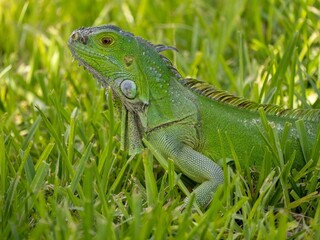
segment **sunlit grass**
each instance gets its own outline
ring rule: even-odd
[[[167,53],[183,76],[189,76],[213,83],[216,87],[258,102],[280,104],[289,107],[320,108],[320,68],[320,6],[318,1],[214,1],[147,1],[76,1],[0,1],[0,203],[3,209],[0,213],[0,239],[91,239],[120,239],[124,238],[141,239],[162,239],[166,238],[189,239],[286,239],[320,239],[319,168],[320,129],[311,152],[305,153],[310,160],[302,169],[292,170],[294,156],[282,162],[284,139],[265,122],[266,142],[270,144],[270,156],[266,156],[261,173],[257,174],[253,167],[235,158],[236,167],[223,164],[227,183],[214,194],[213,202],[206,212],[198,211],[192,204],[186,205],[184,211],[180,211],[185,196],[192,188],[194,183],[173,171],[173,164],[157,155],[156,146],[152,146],[142,154],[131,157],[119,147],[120,126],[110,95],[106,99],[104,90],[99,87],[94,79],[74,62],[67,47],[67,40],[72,31],[78,27],[112,23],[153,42],[177,46],[179,53]],[[302,140],[304,135],[303,122],[296,122]],[[273,153],[277,153],[274,163],[269,162]],[[308,143],[303,139],[302,147]]]

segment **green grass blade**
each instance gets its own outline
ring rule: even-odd
[[[77,114],[77,108],[75,108],[72,112],[70,122],[68,138],[68,146],[67,150],[68,162],[71,163],[73,162],[74,152],[74,147],[75,129],[76,121],[75,121]]]
[[[83,183],[84,201],[83,223],[84,235],[84,239],[88,239],[92,238],[92,234],[95,228],[94,225],[94,206],[93,183],[94,178],[93,163],[86,163],[86,167],[85,167]]]
[[[40,156],[38,161],[36,165],[35,164],[35,169],[37,170],[40,164],[48,159],[49,156],[52,151],[52,150],[55,145],[55,143],[54,142],[50,142],[46,147],[43,152]]]
[[[238,39],[239,45],[239,75],[237,83],[238,91],[241,97],[242,96],[244,95],[243,90],[245,75],[245,67],[244,50],[244,45],[243,36],[243,32],[239,31],[238,35],[239,41]]]
[[[69,174],[71,174],[71,176],[73,176],[74,172],[73,168],[70,162],[68,161],[67,160],[68,159],[66,149],[62,141],[61,142],[61,138],[58,134],[56,130],[45,115],[41,110],[39,107],[36,107],[43,121],[50,132],[56,143],[62,155],[62,159],[64,159],[65,160],[64,163]]]
[[[7,188],[5,187],[8,185],[7,182],[7,178],[8,168],[5,153],[5,146],[4,142],[2,129],[0,129],[0,204],[3,205],[4,201],[5,192]]]
[[[132,155],[126,162],[122,167],[120,170],[120,171],[117,175],[116,179],[115,180],[111,186],[108,192],[110,194],[116,190],[114,189],[117,189],[125,173],[130,162],[134,159],[135,155]]]
[[[310,149],[308,143],[308,139],[305,127],[304,122],[303,120],[299,120],[297,121],[296,122],[296,126],[299,138],[299,139],[301,146],[305,161],[307,162],[310,158]]]
[[[153,158],[151,154],[146,154],[146,157],[143,158],[144,171],[145,173],[146,189],[148,204],[150,206],[154,206],[154,205],[157,200],[158,191],[157,189],[156,180],[153,174]]]
[[[315,141],[313,145],[311,155],[311,159],[315,159],[315,160],[320,158],[320,150],[319,152],[320,146],[320,124],[317,130]]]
[[[30,131],[29,131],[27,136],[24,141],[21,148],[24,149],[26,148],[28,144],[31,140],[38,129],[41,122],[41,118],[42,117],[38,116],[35,121],[31,128],[30,127]]]
[[[16,176],[21,176],[23,169],[24,168],[27,161],[28,160],[30,151],[33,145],[33,144],[32,140],[28,145],[25,151],[20,150],[22,151],[20,152],[21,158],[21,163]]]
[[[31,190],[32,192],[36,192],[40,190],[40,188],[44,185],[46,177],[48,176],[48,173],[50,165],[47,163],[43,161],[39,166],[33,179],[30,185]]]
[[[74,177],[73,177],[71,182],[70,185],[71,192],[74,193],[78,184],[79,184],[80,180],[85,169],[85,167],[91,154],[92,145],[93,144],[89,143],[86,148],[80,160],[79,161],[77,169],[75,171]]]
[[[274,96],[278,94],[275,93],[281,91],[281,79],[284,79],[285,77],[285,71],[289,66],[290,61],[294,52],[295,52],[294,49],[296,47],[298,39],[298,35],[299,36],[297,32],[295,32],[289,42],[284,51],[283,57],[282,58],[279,64],[273,77],[270,85],[270,89],[274,88],[277,90],[274,92]]]

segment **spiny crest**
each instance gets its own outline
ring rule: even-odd
[[[158,45],[153,45],[159,54],[162,59],[166,64],[168,67],[174,74],[178,79],[180,79],[182,78],[178,70],[175,68],[170,60],[162,54],[160,53],[167,50],[172,50],[178,52],[178,49],[172,46],[169,46],[161,44],[156,44]]]
[[[281,106],[274,105],[268,104],[261,104],[254,102],[248,100],[240,97],[235,96],[224,91],[216,90],[212,85],[195,79],[187,78],[180,80],[183,84],[192,90],[200,94],[220,102],[243,109],[247,109],[251,111],[258,111],[259,108],[263,108],[266,114],[286,117],[294,119],[303,119],[316,122],[320,122],[320,110],[316,109],[287,109]]]
[[[159,54],[159,55],[164,62],[167,66],[170,71],[179,79],[181,79],[182,78],[180,74],[176,68],[175,68],[170,60],[162,54],[160,53],[167,50],[172,50],[178,52],[178,49],[172,46],[168,46],[163,44],[154,44],[149,41],[146,40],[140,37],[136,37],[137,40],[141,42],[143,42],[156,50]]]

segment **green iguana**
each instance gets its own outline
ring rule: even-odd
[[[313,144],[320,121],[320,110],[286,109],[282,107],[255,103],[218,90],[206,83],[193,79],[187,79],[183,78],[169,60],[160,53],[166,50],[177,50],[173,47],[162,45],[154,45],[143,39],[112,25],[105,25],[97,27],[81,28],[73,32],[68,42],[69,47],[75,59],[93,74],[96,79],[105,87],[110,87],[116,100],[122,102],[121,125],[121,146],[132,154],[139,153],[143,147],[142,138],[146,139],[164,156],[173,159],[176,168],[200,185],[194,190],[196,202],[203,207],[208,205],[217,186],[224,182],[224,176],[222,168],[215,162],[224,157],[232,158],[232,151],[229,146],[231,140],[234,150],[240,161],[250,156],[250,166],[261,166],[266,150],[266,143],[261,132],[263,129],[258,109],[263,108],[269,122],[277,129],[281,136],[286,122],[291,124],[284,152],[290,156],[295,151],[295,168],[305,165],[305,161],[299,140],[295,122],[300,119],[304,121],[309,147]]]

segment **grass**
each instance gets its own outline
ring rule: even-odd
[[[235,169],[225,164],[226,183],[214,196],[213,202],[206,212],[197,211],[190,203],[182,213],[179,208],[183,203],[184,185],[190,190],[194,184],[182,176],[174,174],[172,162],[168,161],[166,172],[161,165],[161,157],[154,158],[157,149],[151,147],[140,155],[131,157],[119,148],[120,124],[115,115],[111,98],[105,99],[105,94],[93,78],[74,63],[67,47],[67,40],[72,31],[78,27],[112,23],[156,43],[162,43],[175,46],[180,50],[179,54],[169,55],[183,76],[191,76],[210,82],[217,87],[258,102],[280,104],[289,107],[320,108],[320,48],[320,4],[316,0],[278,1],[190,1],[107,1],[19,1],[0,1],[0,154],[0,203],[3,207],[0,213],[0,239],[106,239],[165,239],[316,239],[320,239],[319,168],[320,132],[312,150],[305,152],[307,159],[312,159],[300,170],[291,169],[294,158],[282,159],[286,136],[279,136],[273,128],[265,123],[266,141],[271,148],[260,175],[253,175],[249,168],[238,163]],[[304,140],[305,133],[303,122],[297,122],[298,133]],[[275,155],[274,165],[266,161]],[[302,140],[302,146],[305,150],[307,142]]]

